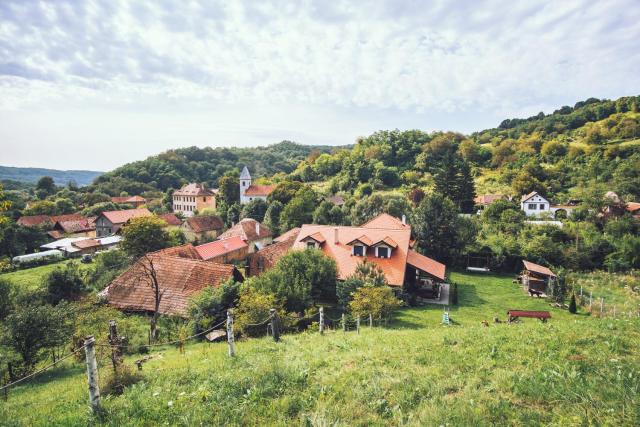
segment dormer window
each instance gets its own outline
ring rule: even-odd
[[[314,241],[307,241],[307,249],[314,249],[318,246],[316,246],[316,242]]]
[[[390,256],[390,248],[383,246],[381,246],[376,248],[376,256],[380,258],[389,258]]]
[[[366,246],[362,245],[355,244],[352,248],[352,254],[355,256],[365,256],[366,254]]]

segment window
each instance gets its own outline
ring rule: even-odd
[[[380,258],[389,258],[390,253],[389,248],[385,247],[378,247],[377,250],[377,256]]]
[[[207,198],[205,197],[203,197],[203,202],[206,202],[207,200]]]
[[[540,210],[544,210],[545,209],[545,205],[544,204],[540,204],[539,208]]]
[[[316,247],[316,246],[315,242],[311,241],[308,241],[307,244],[307,249],[315,249]]]
[[[528,208],[531,210],[536,210],[537,206],[536,204],[528,204]]]
[[[361,245],[354,245],[353,248],[353,255],[358,256],[364,256],[366,252],[365,247]]]

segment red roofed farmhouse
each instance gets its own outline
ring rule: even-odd
[[[150,216],[154,215],[150,211],[145,208],[140,209],[134,209],[114,211],[107,211],[100,214],[96,220],[96,237],[105,237],[114,234],[128,221],[133,218]]]
[[[162,295],[158,312],[162,314],[185,316],[190,298],[195,294],[209,286],[216,287],[226,280],[232,278],[237,281],[242,281],[243,277],[233,265],[224,264],[181,257],[165,255],[161,253],[154,253],[142,258],[113,281],[109,285],[102,293],[106,298],[109,305],[124,311],[141,312],[153,312],[155,305],[155,294],[151,282],[150,270],[156,275],[159,289]]]
[[[240,261],[245,259],[248,255],[248,250],[249,246],[243,238],[239,236],[234,236],[224,239],[218,240],[194,247],[195,249],[203,260],[223,263],[228,263],[234,261]]]
[[[259,222],[250,218],[243,218],[240,222],[223,233],[219,237],[220,240],[238,236],[244,240],[249,246],[248,253],[252,253],[272,243],[272,234],[270,230]]]
[[[446,278],[446,266],[415,251],[411,237],[411,227],[403,221],[386,214],[382,214],[360,227],[317,225],[303,225],[293,245],[293,249],[315,248],[334,259],[337,265],[339,280],[344,280],[354,273],[358,265],[365,260],[374,264],[383,272],[390,286],[403,289],[423,298],[432,298],[437,292],[438,287]]]

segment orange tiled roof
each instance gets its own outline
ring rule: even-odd
[[[475,198],[474,202],[479,205],[488,205],[498,200],[506,200],[506,196],[499,194],[483,194],[485,195],[480,195]]]
[[[398,246],[397,244],[391,237],[387,236],[383,239],[382,239],[374,244],[374,246],[376,246],[382,243],[383,243],[391,247],[391,248],[395,248]],[[411,246],[411,242],[410,241],[409,246]]]
[[[195,248],[191,243],[188,243],[180,246],[176,246],[160,250],[153,253],[154,255],[172,256],[191,259],[195,259],[200,260],[201,258],[198,252]]]
[[[273,236],[272,235],[271,231],[266,227],[255,220],[250,218],[244,218],[240,222],[223,233],[219,237],[219,239],[223,239],[235,236],[241,236],[245,241],[250,242]],[[259,234],[256,233],[256,225],[259,224]]]
[[[158,215],[158,218],[162,219],[164,221],[170,226],[178,226],[182,224],[182,221],[173,213],[166,213],[168,214],[164,214]]]
[[[101,246],[101,244],[98,240],[94,239],[85,239],[87,240],[83,240],[77,241],[72,243],[72,246],[74,246],[80,249],[85,249],[90,248],[97,247]]]
[[[249,273],[252,277],[258,275],[268,270],[274,266],[280,258],[284,255],[291,249],[297,238],[297,235],[290,235],[287,239],[281,240],[258,251],[250,255],[248,260],[249,264]]]
[[[274,244],[275,243],[288,240],[292,237],[297,237],[297,236],[300,231],[300,227],[296,227],[288,231],[273,239]]]
[[[111,201],[114,203],[120,204],[135,203],[146,203],[146,199],[140,196],[137,195],[135,196],[112,197],[111,196]]]
[[[222,230],[224,226],[224,222],[220,217],[213,215],[209,215],[205,216],[197,216],[191,217],[186,219],[185,223],[193,232],[198,233],[205,232],[209,231]]]
[[[440,263],[413,250],[408,250],[407,264],[408,264],[433,276],[441,280],[445,280],[446,271],[446,267],[444,264]]]
[[[403,224],[401,220],[395,217],[385,213],[379,215],[362,225],[361,227],[366,228],[375,228],[392,229],[396,228],[400,229],[407,228],[411,227],[407,224]]]
[[[100,215],[105,217],[113,224],[124,224],[129,220],[133,218],[150,216],[154,215],[146,208],[142,208],[140,209],[133,209],[113,211],[106,211]]]
[[[371,246],[373,245],[373,241],[370,238],[363,234],[363,235],[360,236],[347,243],[347,245],[351,245],[356,242],[360,242],[367,246]]]
[[[18,225],[26,227],[33,227],[40,226],[52,223],[50,215],[34,215],[32,216],[23,216],[18,219],[17,222]]]
[[[119,309],[129,311],[153,311],[155,303],[154,291],[150,283],[148,270],[152,264],[157,277],[160,289],[163,294],[160,303],[159,312],[163,314],[186,315],[190,297],[209,286],[217,287],[224,281],[231,278],[242,281],[242,277],[233,265],[162,255],[151,255],[141,259],[109,284],[105,291],[106,297],[109,304]]]
[[[523,263],[526,270],[530,271],[547,276],[553,277],[557,276],[547,267],[542,266],[529,261],[523,260]]]
[[[277,185],[257,185],[251,184],[245,191],[245,196],[267,196],[272,193],[275,189]]]
[[[94,230],[96,229],[95,222],[88,218],[82,218],[84,219],[76,220],[58,221],[53,228],[60,229],[65,233],[73,233],[84,232]]]
[[[358,264],[364,259],[377,265],[384,273],[389,284],[393,286],[402,286],[404,281],[411,230],[410,226],[402,225],[400,220],[390,221],[388,217],[371,220],[367,225],[375,224],[380,225],[387,223],[394,228],[379,228],[315,225],[304,224],[293,246],[294,249],[305,249],[306,245],[303,240],[307,237],[316,233],[322,234],[326,240],[321,246],[321,250],[336,261],[338,272],[338,279],[343,280],[353,274]],[[365,236],[373,242],[380,241],[388,237],[398,244],[391,254],[390,258],[376,258],[373,250],[369,250],[366,257],[352,256],[352,247],[347,244],[361,237]],[[337,228],[338,240],[334,241]]]
[[[640,202],[630,202],[626,204],[626,207],[627,211],[632,212],[636,212],[634,211],[640,210]]]
[[[194,247],[195,249],[203,260],[208,260],[243,248],[248,247],[247,243],[239,236],[234,236],[229,238],[215,241]]]
[[[53,224],[54,223],[62,221],[65,221],[80,220],[85,218],[80,214],[75,213],[77,214],[65,214],[61,215],[51,216],[51,220]]]
[[[173,196],[214,196],[218,192],[214,189],[208,189],[205,185],[196,183],[190,183],[177,190],[173,192]]]

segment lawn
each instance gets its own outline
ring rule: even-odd
[[[65,260],[59,262],[31,268],[22,269],[7,273],[0,274],[0,278],[4,278],[9,280],[20,288],[32,290],[39,287],[42,283],[44,278],[52,271],[57,268],[62,267],[73,260]],[[91,267],[91,264],[82,264],[77,261],[81,269],[87,269]]]
[[[92,422],[108,425],[307,425],[311,426],[348,425],[638,425],[640,421],[640,321],[636,319],[599,319],[550,308],[547,302],[528,297],[506,276],[453,273],[451,278],[460,284],[459,305],[451,310],[454,326],[441,325],[442,307],[409,308],[400,311],[390,327],[363,328],[360,334],[329,331],[322,337],[315,331],[285,335],[279,344],[266,337],[238,341],[236,359],[228,358],[226,344],[191,343],[182,355],[174,347],[152,352],[153,358],[143,368],[144,380],[128,389],[123,396],[103,397],[103,417],[92,420],[88,412],[86,379],[81,362],[54,370],[12,391],[7,402],[0,402],[0,420],[7,425],[85,425]],[[503,323],[482,327],[481,320],[504,319],[509,308],[551,310],[553,318],[545,324],[531,318],[510,326]],[[101,379],[109,370],[108,360],[99,360]]]

